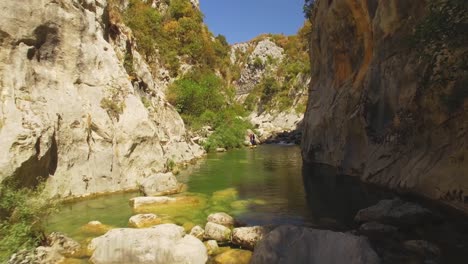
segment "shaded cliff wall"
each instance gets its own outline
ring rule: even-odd
[[[51,195],[73,197],[135,188],[138,182],[154,173],[165,170],[168,161],[183,162],[203,154],[203,150],[187,138],[183,121],[173,107],[166,102],[160,87],[156,86],[145,62],[135,50],[130,31],[122,24],[112,24],[106,0],[66,1],[42,0],[32,0],[21,4],[14,1],[4,1],[0,10],[0,150],[0,181],[8,180],[19,187],[37,185],[40,177],[44,180]],[[122,53],[132,53],[134,77],[130,78],[123,66],[124,60]]]
[[[402,0],[387,1],[367,0],[318,0],[315,4],[311,19],[313,26],[311,38],[311,62],[312,78],[304,124],[302,151],[304,161],[328,164],[337,167],[341,173],[359,177],[364,181],[374,183],[400,191],[414,193],[445,202],[468,213],[468,92],[468,49],[466,45],[467,13],[467,2],[455,0],[446,1]]]

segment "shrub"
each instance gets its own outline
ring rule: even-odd
[[[15,189],[14,187],[2,185],[0,188],[0,263],[6,262],[10,255],[24,249],[31,249],[39,245],[44,239],[44,230],[43,221],[47,215],[55,210],[56,204],[51,200],[47,198],[43,191],[42,185],[35,190],[27,189]]]

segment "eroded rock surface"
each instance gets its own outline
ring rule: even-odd
[[[186,139],[186,131],[182,120],[174,108],[165,101],[161,88],[153,79],[145,62],[134,49],[135,45],[128,28],[109,17],[106,0],[84,1],[73,0],[64,2],[32,0],[21,4],[11,1],[4,2],[0,11],[0,107],[0,147],[4,150],[0,154],[0,181],[10,178],[25,186],[36,186],[40,178],[46,179],[48,190],[52,196],[71,197],[136,188],[138,181],[165,169],[166,160],[170,159],[175,162],[187,161],[203,154],[202,148]],[[136,76],[131,81],[124,67],[121,49],[132,54]],[[143,100],[150,102],[145,107]]]
[[[304,160],[336,166],[342,174],[357,176],[366,181],[398,190],[412,192],[441,201],[468,212],[468,115],[466,90],[467,72],[460,65],[466,64],[467,46],[459,43],[466,43],[466,34],[461,31],[457,34],[443,30],[437,31],[437,23],[427,24],[426,18],[437,17],[451,25],[467,25],[466,5],[462,4],[446,14],[431,14],[428,6],[433,3],[439,9],[446,2],[453,6],[456,1],[414,1],[342,0],[328,1],[320,0],[315,2],[315,8],[312,17],[313,30],[311,36],[312,78],[301,146]],[[426,37],[416,34],[424,24],[430,29]],[[451,37],[446,38],[442,35],[451,33]]]

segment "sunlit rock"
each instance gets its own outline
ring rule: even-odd
[[[191,235],[201,240],[203,240],[205,232],[203,228],[197,225],[198,226],[195,226],[191,229],[190,234]]]
[[[251,227],[246,227],[234,228],[232,231],[232,243],[236,245],[240,246],[243,248],[253,250],[256,244],[266,235],[267,231],[266,229],[260,226],[255,226]]]
[[[178,182],[176,178],[171,171],[168,173],[159,173],[149,177],[143,180],[140,184],[142,192],[147,196],[155,196],[175,194],[180,192],[183,188],[183,184]]]
[[[231,230],[228,228],[222,225],[210,222],[208,222],[205,226],[205,233],[204,237],[207,239],[211,239],[215,240],[219,242],[226,242],[230,241],[231,237]]]
[[[204,244],[207,249],[208,255],[215,255],[219,249],[219,247],[216,241],[217,240],[209,240],[205,242],[204,243]]]
[[[188,263],[201,264],[206,262],[208,258],[206,249],[203,243],[196,238],[190,235],[186,235],[182,227],[172,224],[162,224],[154,227],[141,229],[130,229],[128,228],[114,229],[100,237],[93,239],[89,247],[93,254],[90,260],[93,264],[128,263],[153,264]]]
[[[129,226],[132,227],[141,228],[153,226],[162,223],[162,219],[157,216],[158,215],[152,214],[139,214],[132,216],[129,220]]]
[[[227,227],[232,227],[234,224],[234,219],[229,215],[223,212],[220,212],[211,214],[207,217],[207,221],[210,222],[226,226]]]

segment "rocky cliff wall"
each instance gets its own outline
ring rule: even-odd
[[[0,10],[0,149],[0,181],[10,181],[19,186],[34,186],[43,178],[52,196],[73,197],[135,188],[140,180],[164,169],[168,160],[179,162],[186,161],[203,154],[203,150],[186,138],[186,133],[183,122],[175,110],[165,100],[159,87],[154,82],[145,62],[134,49],[131,34],[122,24],[113,24],[106,0],[71,0],[65,1],[43,0],[33,0],[20,4],[14,1],[4,1]],[[132,53],[133,79],[129,77],[123,66],[125,58],[119,55]]]
[[[255,127],[259,135],[259,139],[262,141],[266,140],[275,134],[287,131],[299,130],[304,114],[304,109],[300,109],[299,105],[304,105],[307,99],[307,88],[310,81],[309,74],[297,73],[287,77],[285,71],[279,67],[283,64],[287,64],[284,60],[287,55],[284,49],[271,38],[263,36],[259,36],[259,38],[249,42],[236,44],[231,47],[231,53],[230,60],[231,64],[240,69],[240,77],[233,83],[236,90],[236,97],[238,101],[242,102],[251,112],[248,118]],[[266,79],[274,80],[274,83],[262,84]],[[276,85],[279,87],[266,87],[269,85]],[[269,92],[274,95],[266,96]],[[284,101],[287,101],[286,106]]]
[[[467,108],[468,86],[466,32],[467,22],[467,1],[450,0],[446,1],[402,0],[388,1],[366,0],[320,0],[315,2],[312,18],[313,29],[311,37],[312,77],[306,114],[304,120],[302,151],[304,161],[333,165],[342,173],[359,177],[363,180],[404,192],[416,193],[435,200],[443,201],[468,213],[468,113]]]

